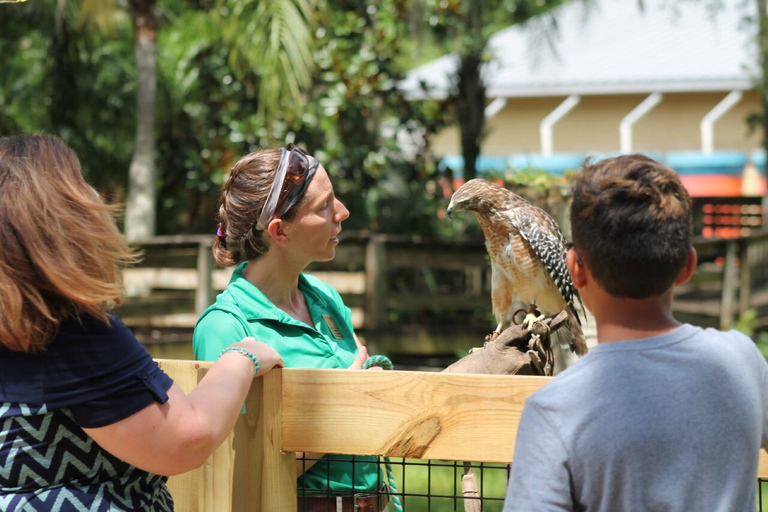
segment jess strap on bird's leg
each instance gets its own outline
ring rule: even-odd
[[[554,359],[551,343],[551,334],[567,324],[568,314],[565,310],[556,315],[544,317],[536,321],[529,327],[513,325],[506,329],[495,339],[486,343],[482,349],[475,349],[468,355],[446,368],[444,372],[508,375],[535,375],[552,376],[554,372]]]

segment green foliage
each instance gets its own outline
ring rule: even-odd
[[[391,233],[404,232],[433,233],[436,219],[434,208],[425,197],[424,184],[434,165],[419,146],[415,148],[416,158],[408,158],[399,148],[398,139],[423,140],[424,131],[433,133],[441,124],[437,103],[414,104],[407,102],[395,85],[403,76],[400,41],[408,37],[408,25],[404,22],[406,2],[398,0],[357,0],[331,4],[321,13],[315,75],[308,100],[296,122],[289,125],[290,133],[314,150],[333,177],[337,194],[351,210],[352,216],[346,223],[347,227]]]
[[[0,90],[0,136],[24,133],[56,133],[75,149],[81,157],[84,172],[95,186],[108,195],[120,197],[120,191],[124,186],[131,152],[135,118],[134,113],[135,93],[132,85],[135,81],[132,43],[127,25],[116,26],[112,33],[94,33],[85,37],[76,3],[68,1],[60,19],[55,18],[56,3],[51,0],[25,4],[0,4]]]
[[[755,341],[758,348],[765,358],[768,359],[768,332],[762,331],[756,336]]]
[[[526,22],[536,17],[549,13],[553,9],[571,0],[478,0],[474,2],[467,2],[460,0],[425,0],[430,15],[429,22],[437,36],[454,44],[454,48],[460,55],[485,50],[488,38],[494,33],[511,25]]]
[[[503,176],[505,183],[513,188],[522,188],[539,191],[548,191],[558,184],[562,182],[562,178],[551,175],[539,168],[529,167],[521,169],[512,169],[504,173]]]
[[[296,114],[304,92],[310,86],[313,63],[312,51],[314,26],[313,5],[307,0],[274,0],[270,1],[248,0],[217,0],[214,10],[217,26],[221,28],[223,40],[229,50],[229,63],[239,79],[247,79],[254,71],[258,76],[258,101],[257,111],[259,122],[263,126],[262,143],[272,144],[272,125],[286,118],[291,118]]]
[[[214,0],[159,0],[158,5],[157,102],[156,127],[158,182],[158,234],[214,231],[218,190],[235,160],[264,144],[300,143],[316,155],[330,172],[338,194],[353,213],[345,227],[393,233],[436,234],[443,228],[437,214],[448,200],[428,193],[435,165],[423,145],[424,137],[445,125],[445,115],[438,102],[408,103],[395,86],[405,73],[403,52],[412,46],[398,44],[408,39],[407,0],[358,0],[320,4],[312,31],[312,80],[298,99],[291,85],[278,100],[263,91],[265,75],[273,78],[260,50],[248,47],[248,35],[258,31],[252,20],[259,3],[243,0],[220,3]],[[69,1],[60,19],[55,18],[57,1],[42,0],[21,5],[0,4],[0,134],[55,132],[77,151],[88,179],[109,199],[123,202],[136,128],[136,80],[132,26],[123,4],[116,2],[98,13],[99,24],[85,23],[102,4],[91,0]],[[306,11],[297,0],[298,15],[280,20],[282,35],[306,21]],[[306,54],[299,50],[297,55],[284,53],[294,64]],[[403,140],[412,144],[407,155],[400,148]],[[271,112],[269,124],[262,113]]]
[[[302,100],[272,111],[271,123],[264,123],[260,106],[271,98],[263,96],[263,69],[256,53],[243,53],[232,59],[231,16],[221,28],[211,23],[209,11],[185,6],[167,14],[168,23],[161,26],[159,48],[160,96],[158,117],[159,139],[159,167],[162,174],[161,211],[171,214],[160,218],[160,232],[212,231],[218,188],[235,159],[269,141],[298,142],[316,155],[331,174],[337,193],[353,213],[344,227],[387,232],[435,232],[435,208],[425,197],[422,188],[433,163],[425,157],[410,159],[399,150],[395,138],[411,136],[422,141],[424,131],[435,131],[440,125],[437,103],[410,105],[394,86],[403,74],[398,41],[407,37],[407,27],[401,18],[403,3],[389,0],[384,2],[362,1],[330,4],[318,13],[312,81]],[[230,8],[240,11],[233,1]]]
[[[399,491],[404,492],[410,495],[405,497],[403,509],[409,512],[452,512],[458,510],[466,510],[462,499],[447,498],[442,496],[462,496],[461,479],[464,471],[461,462],[457,467],[454,463],[442,461],[428,461],[417,459],[405,459],[406,466],[398,463],[399,459],[395,459],[392,465]],[[479,493],[486,499],[483,503],[483,512],[497,512],[502,510],[507,481],[507,466],[500,464],[484,464],[480,466],[474,464],[472,468],[479,482]],[[433,497],[427,498],[427,494]],[[394,508],[390,505],[390,510]]]
[[[768,359],[768,331],[761,331],[757,330],[758,314],[757,309],[751,308],[740,315],[734,326],[734,329],[738,330],[753,339],[761,353]]]
[[[186,7],[167,13],[168,24],[160,29],[158,45],[158,107],[157,116],[158,168],[160,175],[159,202],[159,233],[212,232],[219,188],[231,166],[240,155],[258,146],[258,77],[253,73],[244,73],[237,80],[229,61],[229,54],[220,32],[210,23],[210,13],[205,10]]]

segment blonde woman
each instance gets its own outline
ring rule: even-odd
[[[283,363],[276,351],[251,339],[232,339],[223,346],[217,361],[195,390],[187,395],[163,373],[128,329],[108,311],[121,295],[121,268],[136,259],[112,220],[113,208],[104,204],[82,177],[79,161],[73,151],[57,138],[49,136],[24,136],[0,139],[0,511],[173,511],[173,502],[165,484],[167,476],[197,468],[227,436],[235,422],[253,378]]]

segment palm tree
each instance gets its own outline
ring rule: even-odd
[[[128,0],[128,10],[134,27],[137,89],[137,116],[135,145],[129,170],[128,200],[126,205],[125,224],[125,235],[130,241],[155,235],[156,221],[156,178],[155,155],[155,111],[157,75],[156,71],[157,51],[157,29],[156,0]]]
[[[241,68],[258,69],[260,77],[258,103],[257,108],[266,129],[262,140],[264,144],[272,143],[272,121],[291,111],[310,82],[313,63],[312,54],[313,37],[312,20],[313,5],[307,0],[217,0],[213,7],[217,15],[211,17],[211,30],[222,32],[225,43],[231,48],[232,62]],[[134,29],[137,90],[137,116],[135,144],[129,171],[128,194],[125,218],[125,234],[130,241],[155,235],[157,174],[155,163],[155,115],[157,80],[157,33],[158,29],[157,0],[127,0],[127,8]],[[80,18],[83,23],[97,26],[114,17],[122,2],[105,2],[101,0],[79,0]],[[62,11],[68,0],[58,0],[58,8]]]
[[[757,28],[759,55],[760,83],[759,88],[761,96],[762,108],[757,116],[759,119],[759,124],[763,131],[763,147],[768,155],[768,0],[756,0],[757,8]],[[768,208],[768,191],[767,195],[763,197],[763,212]]]
[[[291,117],[300,109],[303,93],[310,87],[314,63],[313,56],[315,19],[314,13],[323,6],[309,0],[220,0],[216,10],[224,41],[230,49],[230,63],[234,69],[243,71],[256,69],[259,77],[257,112],[265,132],[259,137],[264,145],[282,142],[281,137],[275,137],[274,123]]]

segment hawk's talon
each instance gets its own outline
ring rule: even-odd
[[[540,321],[544,320],[545,318],[544,314],[537,315],[533,313],[528,313],[521,324],[526,330],[531,331],[533,328],[533,324]]]

